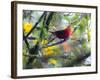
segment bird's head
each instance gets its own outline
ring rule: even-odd
[[[72,35],[73,31],[73,29],[71,25],[68,25],[70,26],[66,26],[68,27],[64,30],[70,34],[68,35]]]

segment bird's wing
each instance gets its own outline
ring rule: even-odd
[[[61,31],[56,31],[55,34],[58,35],[64,35],[64,30],[59,30]]]

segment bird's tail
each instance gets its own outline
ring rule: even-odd
[[[50,33],[54,34],[54,32],[50,31],[49,30]]]

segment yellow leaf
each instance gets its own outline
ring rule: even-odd
[[[50,59],[48,62],[48,64],[53,64],[54,65],[58,62],[54,59]]]
[[[49,46],[51,47],[44,48],[43,51],[43,55],[46,56],[50,56],[55,55],[54,49],[58,47],[55,46]]]
[[[46,40],[42,40],[41,44],[44,45],[48,43],[48,41]]]
[[[36,44],[38,41],[39,40],[33,40],[33,44]]]
[[[32,28],[32,23],[26,22],[24,22],[23,27],[25,33],[28,33]]]
[[[54,55],[54,51],[48,48],[45,48],[44,51],[43,55],[46,56],[50,56]]]

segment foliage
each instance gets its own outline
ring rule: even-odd
[[[41,68],[49,68],[60,67],[64,67],[83,66],[87,66],[91,65],[91,59],[90,62],[87,64],[85,64],[86,59],[91,55],[91,49],[90,45],[91,37],[91,30],[90,26],[91,18],[91,14],[87,13],[83,13],[61,12],[52,12],[40,11],[24,10],[23,13],[23,67],[24,69]],[[64,30],[69,25],[71,25],[72,31],[73,31],[71,36],[65,41],[63,43],[59,43],[62,39],[57,38],[56,36],[51,33],[52,32],[60,30]],[[52,45],[53,44],[55,45]]]

